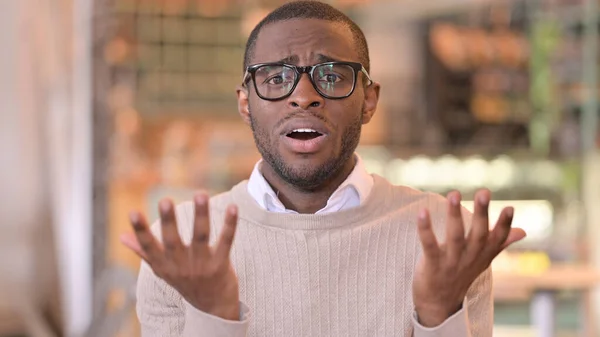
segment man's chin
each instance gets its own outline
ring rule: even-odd
[[[303,189],[310,190],[318,188],[330,179],[331,175],[331,167],[321,164],[322,165],[300,164],[296,163],[291,165],[286,165],[286,168],[282,172],[282,177],[287,183]]]
[[[327,150],[329,151],[319,151],[314,153],[310,153],[284,152],[279,152],[283,155],[281,157],[285,163],[286,166],[293,169],[298,170],[319,171],[315,168],[331,166],[332,159],[338,157],[334,151]]]

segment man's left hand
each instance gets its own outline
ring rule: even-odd
[[[489,231],[488,209],[490,198],[490,191],[482,190],[475,194],[475,204],[471,227],[465,238],[465,226],[462,218],[460,201],[462,196],[457,192],[451,192],[448,196],[449,203],[446,230],[446,241],[439,245],[432,228],[429,212],[425,209],[419,214],[418,225],[418,230],[423,250],[423,255],[416,267],[413,283],[413,299],[420,324],[427,327],[434,327],[441,324],[460,309],[469,288],[479,275],[489,267],[493,259],[502,251],[511,244],[524,238],[526,234],[522,229],[511,228],[514,210],[511,206],[503,209],[493,230]]]

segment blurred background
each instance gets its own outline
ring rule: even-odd
[[[118,235],[129,230],[127,215],[130,209],[141,209],[155,220],[157,200],[168,195],[180,202],[202,187],[215,194],[248,177],[258,157],[250,131],[238,116],[234,88],[241,80],[244,45],[249,32],[267,13],[285,1],[270,0],[0,0],[0,41],[3,46],[0,75],[0,336],[140,336],[133,308],[135,301],[134,286],[140,260],[118,243]],[[443,194],[456,188],[465,194],[465,207],[472,207],[468,199],[479,186],[493,190],[492,218],[507,204],[516,206],[515,224],[527,230],[529,238],[500,255],[494,262],[495,336],[600,336],[600,202],[599,61],[599,5],[597,0],[333,0],[325,1],[343,10],[363,28],[370,46],[372,78],[382,84],[381,100],[374,120],[364,128],[359,152],[370,170],[396,183]]]

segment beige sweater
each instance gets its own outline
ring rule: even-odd
[[[473,284],[465,300],[463,309],[436,328],[424,328],[417,323],[412,300],[412,284],[414,268],[421,252],[416,226],[417,212],[425,207],[429,208],[437,235],[443,240],[447,202],[442,196],[391,185],[381,177],[375,176],[373,189],[365,203],[359,207],[335,213],[311,215],[272,213],[261,209],[247,192],[247,181],[242,182],[226,193],[213,197],[210,202],[212,227],[211,240],[215,240],[221,228],[225,207],[232,202],[239,206],[239,223],[231,258],[239,279],[242,312],[240,321],[228,321],[200,312],[183,300],[176,291],[154,275],[149,266],[143,262],[139,277],[137,313],[141,323],[143,337],[201,337],[282,336],[286,337],[327,336],[486,337],[492,335],[493,313],[491,290],[491,271],[487,271]],[[190,242],[192,232],[193,204],[189,202],[178,206],[177,213],[179,228],[184,242]],[[153,232],[160,238],[159,223],[154,223]],[[465,210],[465,221],[470,223],[470,215]]]

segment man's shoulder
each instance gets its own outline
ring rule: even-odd
[[[221,192],[215,195],[211,196],[210,201],[210,205],[211,209],[224,209],[230,204],[233,202],[233,193],[232,189],[227,191]]]
[[[391,194],[390,200],[392,209],[395,209],[409,207],[419,207],[431,209],[437,209],[441,207],[445,208],[447,201],[443,196],[437,193],[421,190],[405,185],[396,185],[381,177],[378,177],[385,186],[386,184]]]
[[[438,193],[419,190],[408,186],[394,185],[386,181],[385,182],[391,190],[390,207],[389,211],[403,217],[409,214],[416,217],[421,210],[426,209],[429,211],[431,220],[435,231],[440,235],[444,234],[448,212],[448,201],[446,197]],[[462,216],[467,229],[470,227],[472,212],[462,206]]]
[[[235,201],[235,196],[236,192],[239,196],[239,193],[246,190],[248,181],[244,180],[235,185],[229,190],[221,192],[210,197],[210,208],[213,210],[219,210],[224,211],[228,205],[233,204],[237,204]]]

